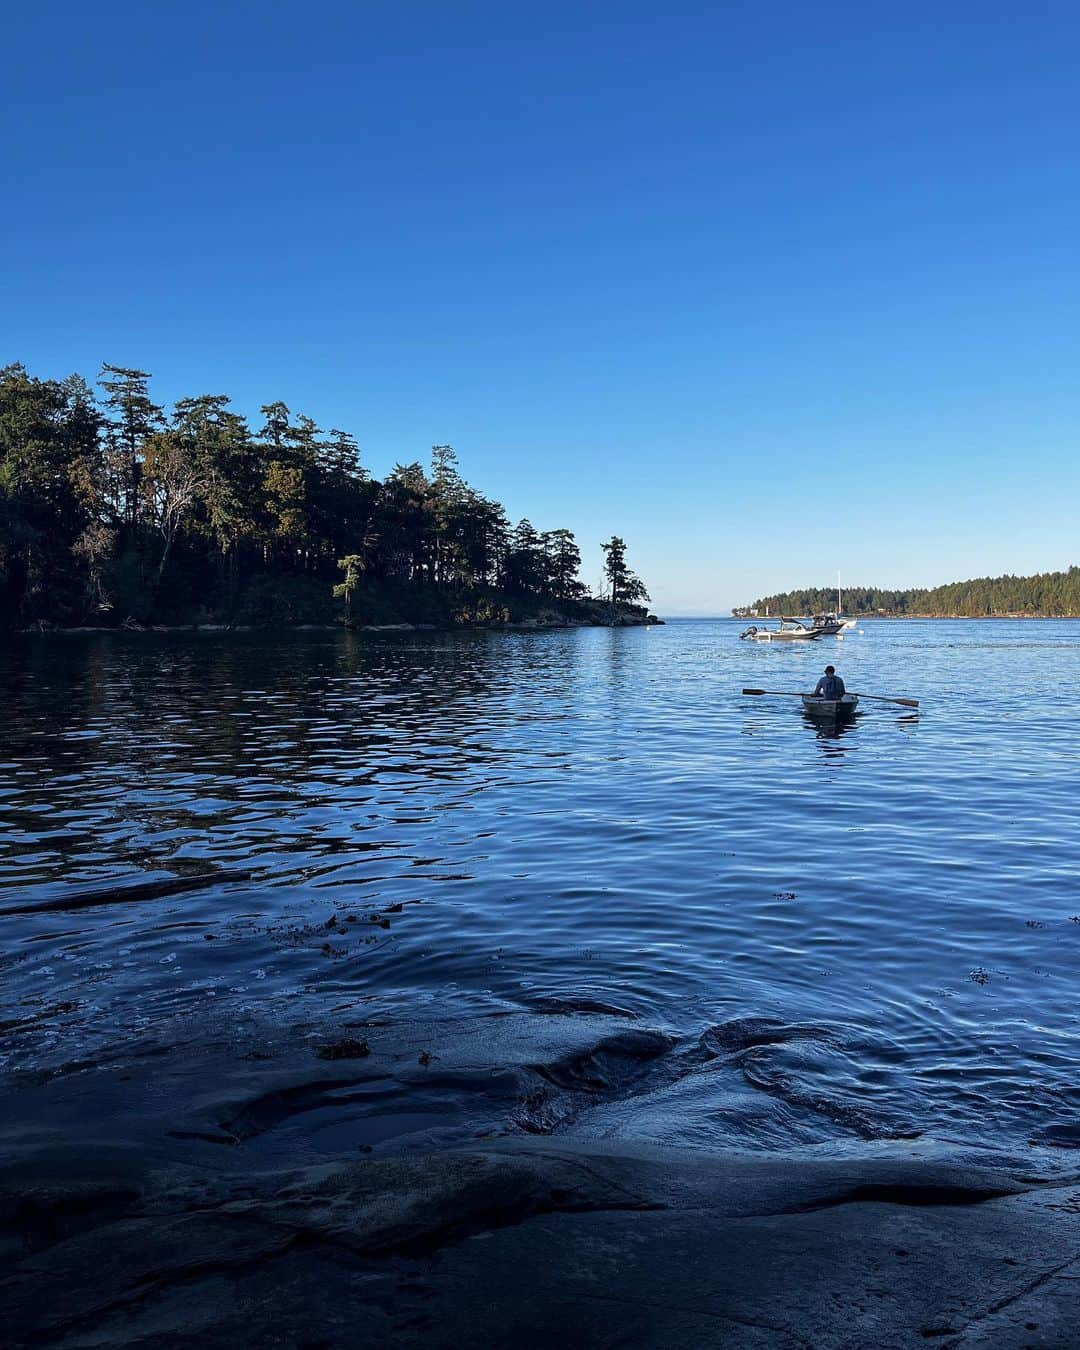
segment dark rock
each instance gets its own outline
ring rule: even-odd
[[[320,1059],[330,1060],[357,1059],[367,1057],[372,1052],[366,1039],[343,1039],[338,1041],[322,1044],[316,1047],[316,1054]]]
[[[506,1350],[558,1341],[568,1347],[795,1347],[914,1346],[939,1337],[945,1345],[1019,1348],[1037,1324],[1040,1345],[1069,1346],[1080,1317],[1080,1217],[1059,1208],[1072,1187],[1023,1185],[1003,1173],[901,1152],[860,1160],[829,1161],[571,1145],[510,1144],[248,1177],[244,1184],[196,1183],[131,1200],[99,1224],[9,1262],[0,1286],[8,1345],[206,1347],[381,1344]]]
[[[827,1029],[809,1024],[789,1024],[775,1019],[760,1017],[745,1017],[732,1020],[707,1029],[700,1038],[702,1046],[715,1053],[732,1053],[756,1046],[777,1044],[794,1040],[828,1040],[831,1034]]]

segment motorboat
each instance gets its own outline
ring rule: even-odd
[[[779,628],[759,628],[754,624],[740,634],[740,638],[761,642],[781,641],[785,642],[813,640],[822,636],[822,631],[815,627],[809,627],[800,620],[786,619],[781,616]]]
[[[801,694],[804,711],[812,717],[823,720],[839,721],[849,717],[853,714],[858,704],[859,695],[846,692],[841,698],[832,700],[811,694]]]
[[[825,636],[835,635],[847,630],[853,630],[857,624],[857,619],[844,617],[840,612],[830,612],[813,616],[810,622],[811,626],[820,630],[821,634]]]

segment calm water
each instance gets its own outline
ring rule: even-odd
[[[0,905],[126,879],[249,866],[252,880],[156,901],[2,920],[0,1017],[19,1024],[0,1040],[7,1068],[44,1067],[99,1054],[146,1026],[181,1037],[212,1009],[224,1021],[266,1011],[284,1019],[362,1005],[367,1017],[436,1016],[597,1000],[687,1036],[726,1018],[761,1014],[809,1025],[814,1033],[773,1049],[766,1090],[856,1106],[885,1133],[909,1126],[940,1137],[1014,1146],[1043,1132],[1080,1143],[1080,883],[1079,622],[867,622],[865,631],[799,648],[739,643],[740,623],[700,621],[655,628],[544,633],[245,636],[74,635],[8,640],[0,657],[3,699],[0,792]],[[920,714],[871,702],[841,736],[821,736],[793,700],[742,698],[742,685],[806,689],[831,659],[854,689],[919,697]]]

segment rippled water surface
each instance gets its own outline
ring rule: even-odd
[[[1078,1142],[1080,1026],[1080,735],[1074,698],[1080,675],[1078,622],[866,622],[864,631],[797,647],[740,643],[740,623],[685,621],[658,628],[535,633],[220,635],[61,635],[8,640],[1,654],[0,905],[8,907],[132,881],[243,867],[252,878],[160,899],[2,918],[2,1056],[8,1068],[41,1067],[90,1056],[148,1026],[178,1036],[211,1006],[220,1019],[363,1008],[365,1016],[398,1018],[596,1003],[623,1009],[682,1036],[738,1016],[772,1017],[806,1029],[762,1051],[756,1085],[775,1096],[816,1102],[837,1127],[869,1135],[928,1131],[941,1138],[1014,1146],[1029,1139]],[[809,688],[829,659],[857,691],[918,697],[920,712],[868,701],[841,735],[822,735],[791,698],[744,698],[741,687]],[[740,1131],[716,1111],[718,1137]]]

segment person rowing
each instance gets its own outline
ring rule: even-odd
[[[840,700],[846,693],[844,681],[836,674],[834,665],[826,665],[824,674],[819,680],[814,691],[814,697],[819,697],[828,700]]]

